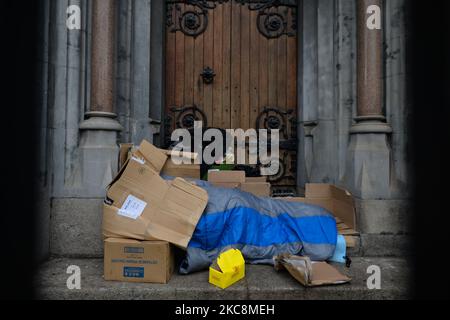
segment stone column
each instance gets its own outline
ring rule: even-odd
[[[388,138],[392,130],[385,117],[383,107],[384,103],[383,86],[383,31],[384,27],[382,23],[376,28],[373,23],[373,15],[378,15],[379,21],[383,22],[383,0],[357,0],[357,97],[357,113],[354,124],[350,130],[351,138],[349,149],[349,158],[347,162],[348,167],[346,172],[347,184],[351,186],[353,194],[360,199],[390,199],[390,181],[391,177],[390,148]]]
[[[85,114],[85,121],[80,125],[81,135],[80,147],[82,184],[83,188],[90,197],[103,197],[105,193],[105,186],[110,183],[117,170],[118,147],[117,142],[117,133],[123,129],[116,119],[114,111],[114,89],[115,78],[114,74],[115,58],[115,22],[116,0],[93,0],[92,5],[92,28],[91,51],[91,94],[90,111]]]
[[[92,6],[92,30],[91,73],[91,111],[95,113],[105,114],[113,114],[114,69],[114,48],[115,32],[114,28],[115,22],[115,17],[114,0],[94,0]]]
[[[358,123],[352,129],[352,133],[375,133],[373,132],[387,133],[391,133],[391,128],[386,122],[383,110],[383,102],[384,98],[383,87],[383,51],[382,47],[383,39],[383,26],[379,29],[369,29],[367,23],[369,16],[376,13],[367,13],[371,6],[376,6],[381,9],[380,15],[382,15],[383,9],[383,0],[358,0],[357,3],[357,88],[357,116],[354,120]]]

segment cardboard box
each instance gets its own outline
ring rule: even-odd
[[[225,170],[223,171],[209,171],[208,176],[208,181],[212,183],[212,184],[221,183],[225,183],[242,184],[246,182],[246,180],[245,171],[231,171]]]
[[[139,240],[163,240],[176,245],[182,248],[186,248],[190,240],[198,222],[206,207],[208,200],[208,195],[206,191],[180,178],[168,182],[161,178],[159,174],[167,159],[167,155],[149,143],[144,141],[132,157],[124,166],[116,178],[107,189],[107,197],[104,204],[103,217],[103,234],[105,238],[129,238]]]
[[[105,240],[104,253],[104,279],[110,281],[143,282],[164,284],[168,283],[174,270],[174,253],[169,243],[162,241],[140,241],[125,239],[116,239],[110,238]]]
[[[214,186],[226,188],[239,188],[243,191],[253,194],[260,197],[271,197],[271,187],[270,183],[267,183],[267,177],[247,178],[244,171],[229,171],[225,170],[223,171],[210,171],[208,174],[208,181],[212,183]]]
[[[224,183],[216,182],[211,184],[215,185],[214,186],[222,188],[237,189],[239,189],[241,185],[240,183]]]
[[[130,143],[125,143],[127,144],[120,144],[119,147],[119,152],[118,167],[119,172],[129,159],[131,155],[132,150],[134,146],[134,145]]]
[[[187,178],[198,179],[199,181],[201,174],[201,170],[200,165],[192,164],[183,164],[177,165],[172,162],[170,158],[166,161],[166,163],[162,170],[162,174],[165,175],[174,177]]]
[[[224,289],[229,287],[245,277],[245,261],[242,254],[239,250],[235,249],[231,249],[219,255],[219,256],[210,268],[209,281],[212,284],[220,288]]]
[[[243,191],[254,194],[255,195],[261,197],[270,197],[271,195],[271,184],[266,182],[246,182],[239,187]]]
[[[264,176],[260,177],[246,177],[246,183],[266,183],[268,180],[267,176]]]
[[[197,160],[199,155],[197,153],[181,151],[169,150],[161,149],[161,151],[167,155],[169,157],[175,156],[177,157],[181,157],[192,161],[192,163],[196,160]]]
[[[324,208],[331,212],[337,219],[337,223],[342,222],[351,229],[356,230],[356,211],[353,196],[347,191],[333,185],[327,184],[306,184],[305,198],[279,198],[288,201],[300,202],[319,206]]]
[[[174,177],[200,179],[200,165],[194,164],[194,161],[197,159],[198,155],[194,153],[182,152],[184,153],[168,150],[158,149],[168,157],[161,171],[161,174]],[[120,144],[119,153],[119,172],[131,157],[136,150],[134,145],[130,143],[126,143],[124,144]],[[182,157],[193,164],[186,164],[176,165],[171,161],[171,157],[175,155]]]

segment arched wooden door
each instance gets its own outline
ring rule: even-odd
[[[291,192],[296,187],[297,115],[297,0],[167,0],[166,61],[166,120],[165,131],[170,141],[170,133],[176,128],[191,128],[195,119],[204,122],[204,126],[218,128],[240,128],[245,129],[254,128],[281,129],[281,169],[278,176],[271,177],[271,181],[277,188],[278,193]]]

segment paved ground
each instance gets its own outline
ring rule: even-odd
[[[175,274],[168,285],[142,284],[107,282],[103,280],[103,261],[98,259],[55,259],[48,262],[43,265],[36,280],[39,288],[40,299],[165,299],[202,299],[209,300],[228,299],[232,300],[243,299],[274,299],[278,300],[293,299],[300,300],[323,299],[408,299],[408,278],[410,267],[406,259],[394,258],[354,258],[352,268],[338,267],[353,279],[351,284],[336,286],[305,289],[285,272],[276,272],[271,266],[246,266],[247,277],[234,286],[225,290],[218,289],[208,283],[208,272],[203,272],[187,276],[183,276]],[[381,268],[382,276],[382,290],[368,290],[366,285],[367,267],[375,264]],[[69,265],[76,265],[81,268],[82,276],[82,290],[68,290],[66,286],[67,275],[66,270]]]

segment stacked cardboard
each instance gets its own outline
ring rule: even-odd
[[[144,140],[138,149],[131,144],[120,145],[119,162],[119,173],[107,188],[107,196],[105,200],[103,214],[103,233],[105,240],[105,249],[104,272],[106,280],[137,282],[167,283],[174,269],[173,246],[186,248],[201,216],[208,202],[207,192],[184,179],[200,179],[200,166],[193,164],[197,156],[191,153],[173,154],[173,152],[159,149]],[[350,193],[333,185],[323,184],[307,184],[304,198],[280,198],[286,201],[301,202],[320,206],[331,212],[336,218],[339,233],[345,236],[348,248],[356,245],[354,236],[358,235],[356,228],[354,200]],[[218,187],[237,188],[261,197],[270,197],[272,187],[265,177],[255,178],[246,177],[244,171],[209,171],[208,180]],[[176,165],[170,159],[174,156],[181,156],[191,164]],[[161,178],[161,174],[176,177],[173,181],[169,182]]]
[[[165,166],[168,158],[167,154],[149,143],[144,141],[138,149],[131,152],[131,156],[124,163],[117,177],[107,188],[107,197],[104,204],[103,217],[103,236],[108,239],[105,243],[105,278],[112,280],[136,281],[136,272],[128,272],[124,270],[140,270],[144,273],[137,278],[151,281],[147,273],[155,273],[153,269],[146,267],[146,261],[158,261],[166,266],[159,271],[173,270],[172,266],[166,265],[174,262],[170,259],[161,260],[152,256],[151,252],[161,252],[160,247],[167,248],[171,244],[186,249],[198,222],[207,204],[208,198],[206,191],[192,184],[181,178],[168,182],[161,178],[160,173]],[[135,246],[144,248],[144,255],[138,259],[131,259],[123,255],[120,249],[128,244],[129,239],[143,241]],[[165,276],[167,280],[167,272],[154,280],[160,281]],[[155,244],[148,241],[160,241]],[[113,261],[124,261],[118,264]],[[163,252],[170,252],[168,248]],[[123,271],[119,273],[118,268]]]
[[[195,163],[195,161],[198,157],[198,155],[194,153],[184,152],[178,152],[166,150],[158,149],[162,154],[166,155],[167,159],[164,164],[161,170],[161,174],[168,176],[190,179],[200,179],[200,165]],[[120,144],[119,161],[119,170],[125,165],[132,156],[133,152],[137,152],[133,144]],[[175,164],[170,158],[175,157],[182,160],[182,164]]]

